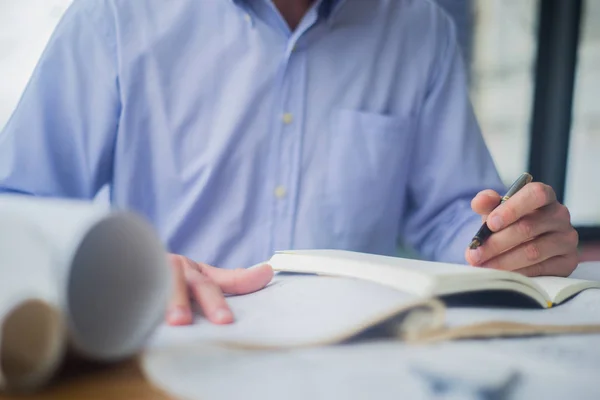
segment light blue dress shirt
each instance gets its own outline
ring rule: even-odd
[[[480,133],[468,96],[463,65],[452,20],[430,0],[318,0],[293,32],[269,0],[75,0],[56,28],[15,111],[0,137],[0,190],[42,196],[91,199],[108,183],[113,207],[135,210],[151,221],[170,251],[225,268],[245,267],[269,258],[275,250],[295,248],[335,248],[394,255],[401,244],[415,248],[423,258],[464,263],[464,250],[482,221],[470,210],[470,201],[480,189],[505,190]]]

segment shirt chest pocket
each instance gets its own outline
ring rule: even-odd
[[[329,122],[328,142],[324,194],[330,225],[325,229],[331,229],[334,236],[340,239],[340,243],[356,248],[374,245],[369,241],[378,240],[394,240],[403,204],[402,200],[406,185],[408,162],[411,118],[344,109],[335,110]]]

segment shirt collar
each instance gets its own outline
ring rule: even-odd
[[[322,0],[318,10],[319,16],[325,19],[329,19],[339,7],[338,6],[346,0]],[[248,0],[230,0],[235,4],[239,6],[244,4],[248,2]]]
[[[318,12],[319,12],[319,16],[325,19],[329,19],[336,7],[340,2],[340,0],[322,0],[321,4],[320,4]]]

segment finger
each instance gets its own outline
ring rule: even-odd
[[[576,246],[576,237],[570,232],[553,232],[538,237],[527,242],[523,243],[504,253],[484,263],[482,267],[506,270],[517,270],[540,263],[550,258],[561,255],[570,254]]]
[[[245,269],[226,270],[213,267],[205,264],[201,264],[203,273],[212,279],[225,293],[232,294],[245,294],[257,291],[265,287],[272,279],[274,274],[272,267],[266,264],[256,267]]]
[[[567,277],[574,271],[578,264],[579,259],[576,252],[566,255],[553,257],[544,261],[515,271],[524,275],[532,277],[537,276],[554,276]]]
[[[496,192],[488,189],[480,192],[475,196],[471,202],[471,206],[472,210],[478,214],[483,215],[488,215],[494,208],[498,206],[501,200],[501,196]]]
[[[491,235],[483,245],[475,249],[467,249],[466,258],[468,262],[474,265],[479,265],[517,246],[538,236],[551,232],[558,232],[570,226],[561,216],[562,210],[562,206],[555,202],[554,204],[535,211],[502,230]]]
[[[493,231],[498,231],[511,224],[528,214],[536,210],[552,203],[556,202],[556,196],[554,191],[550,186],[537,182],[526,185],[509,199],[491,212],[487,220],[488,227]]]
[[[170,300],[167,312],[167,323],[171,325],[186,325],[191,323],[193,319],[188,293],[188,289],[184,271],[186,261],[183,257],[172,255],[170,258],[170,263],[173,273],[175,289]]]
[[[233,322],[233,315],[224,297],[223,293],[217,284],[207,276],[195,268],[186,269],[187,281],[190,286],[191,290],[203,313],[208,320],[216,324],[226,324]]]

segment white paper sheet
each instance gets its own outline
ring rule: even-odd
[[[234,314],[235,323],[226,325],[215,325],[203,318],[197,318],[193,325],[172,327],[164,325],[159,329],[150,342],[148,346],[163,346],[172,344],[193,343],[208,341],[231,341],[254,345],[277,346],[296,346],[338,340],[379,318],[393,314],[401,307],[417,299],[413,296],[369,282],[350,278],[320,277],[309,275],[295,275],[277,274],[267,287],[257,292],[246,295],[229,297],[227,300]]]
[[[593,280],[600,281],[600,261],[593,262],[593,261],[586,262],[580,263],[570,276],[571,278]]]
[[[156,349],[143,357],[143,370],[153,384],[177,398],[192,400],[211,399],[279,400],[332,399],[356,400],[363,399],[391,400],[404,399],[454,399],[501,400],[564,399],[592,400],[600,398],[600,386],[597,379],[600,370],[578,364],[572,355],[585,345],[577,344],[577,338],[560,337],[525,340],[513,339],[498,341],[471,341],[425,346],[411,346],[393,341],[322,347],[284,351],[245,351],[198,345],[188,347]],[[586,345],[600,350],[600,336],[588,337]],[[543,348],[545,344],[554,350],[554,356],[549,356]],[[536,341],[541,344],[536,348],[531,347]]]
[[[600,398],[600,334],[544,337],[474,340],[411,346],[399,341],[362,342],[340,345],[305,348],[283,351],[246,350],[218,347],[202,341],[164,341],[162,346],[150,347],[142,359],[144,372],[151,382],[177,398],[222,400],[226,399],[265,400],[335,399],[356,400],[361,399],[396,400],[401,398],[414,399],[505,399],[518,400],[543,399],[567,399],[590,400]],[[600,291],[589,290],[562,306],[547,310],[521,310],[465,309],[449,310],[448,320],[451,326],[497,319],[503,317],[513,321],[547,323],[583,323],[600,322]]]

